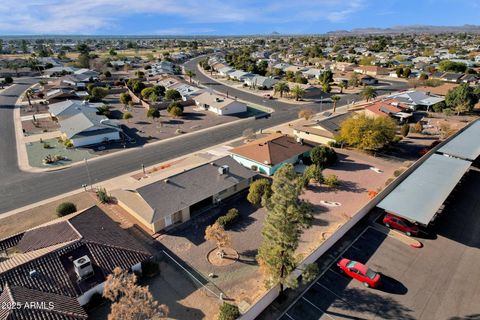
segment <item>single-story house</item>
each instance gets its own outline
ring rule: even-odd
[[[393,98],[398,102],[408,105],[411,109],[415,110],[419,107],[425,107],[428,111],[430,107],[436,104],[445,100],[446,98],[433,95],[431,93],[427,93],[420,91],[415,91],[413,90],[405,92],[395,93],[389,96],[389,98]]]
[[[316,145],[307,141],[298,140],[293,137],[279,133],[275,133],[264,138],[258,139],[244,145],[235,148],[230,151],[234,160],[246,167],[264,174],[273,175],[284,163],[297,163],[305,157],[308,157],[311,149]]]
[[[65,101],[65,99],[79,99],[79,96],[78,96],[76,91],[71,89],[72,88],[59,88],[55,89],[52,89],[47,91],[43,94],[43,98],[51,104],[54,104],[61,101]]]
[[[427,94],[432,94],[445,97],[449,90],[453,89],[459,86],[459,84],[453,83],[445,83],[441,85],[436,87],[424,86],[417,87],[416,90],[417,91],[425,92]]]
[[[253,78],[255,75],[251,73],[240,70],[236,70],[236,71],[230,73],[229,76],[229,77],[239,81],[244,81],[248,79],[249,78]]]
[[[360,83],[363,85],[373,85],[378,83],[378,80],[375,78],[369,75],[361,75],[359,78]]]
[[[73,100],[66,100],[61,102],[55,103],[49,105],[49,112],[51,116],[57,118],[58,120],[62,120],[70,117],[82,112],[87,113],[97,113],[97,107],[99,107],[103,104],[99,103],[90,103],[85,101]]]
[[[227,76],[231,73],[235,71],[235,69],[231,67],[227,66],[225,67],[224,67],[218,70],[218,73],[223,76]]]
[[[122,131],[121,127],[116,123],[104,116],[98,115],[93,112],[81,112],[64,119],[59,119],[60,129],[63,139],[70,139],[75,147],[91,145],[97,144],[110,141],[115,141],[120,140],[120,134]]]
[[[399,103],[393,99],[388,99],[386,100],[376,101],[370,104],[366,105],[363,111],[359,111],[365,113],[367,116],[375,118],[380,117],[384,117],[388,116],[394,118],[398,120],[402,123],[407,122],[413,116],[412,113],[404,112],[405,106]]]
[[[211,206],[219,203],[243,190],[247,189],[255,176],[255,172],[245,168],[236,162],[231,157],[227,156],[209,163],[207,163],[156,182],[147,184],[134,189],[126,190],[122,189],[112,190],[111,194],[117,199],[118,204],[154,233],[173,225],[187,221],[192,217],[201,213]]]
[[[322,70],[315,68],[310,68],[302,72],[303,76],[304,76],[308,79],[310,79],[314,78],[319,79],[321,75],[323,72]]]
[[[258,75],[256,75],[252,78],[248,78],[243,82],[249,86],[259,88],[270,89],[279,81],[271,77],[266,77]]]
[[[219,115],[228,115],[242,113],[247,111],[247,105],[244,103],[234,99],[223,96],[218,95],[211,92],[205,92],[193,98],[197,106],[201,108],[215,113]]]
[[[451,82],[456,83],[460,81],[460,80],[464,75],[465,74],[461,73],[446,72],[439,78],[442,80],[447,82]]]
[[[338,135],[340,128],[342,122],[354,115],[354,112],[346,112],[348,113],[337,114],[321,120],[319,121],[305,121],[299,123],[293,127],[294,131],[294,136],[298,139],[303,139],[307,141],[311,141],[320,144],[324,144],[326,145],[330,142],[335,142],[335,136]]]
[[[389,74],[389,70],[385,68],[378,66],[373,66],[367,65],[369,66],[361,66],[355,67],[353,71],[358,73],[365,74],[372,76],[387,75]]]
[[[48,319],[68,320],[87,319],[88,315],[82,307],[88,303],[94,294],[101,294],[107,277],[116,267],[137,272],[142,272],[142,263],[151,259],[152,255],[146,247],[112,220],[97,205],[80,212],[57,219],[13,236],[0,240],[0,246],[2,254],[0,261],[0,301],[6,305],[27,304],[38,306],[30,308],[1,308],[0,319],[29,319],[33,320]]]
[[[478,84],[480,81],[480,77],[476,74],[467,74],[462,77],[461,77],[460,81],[464,83],[474,84]]]

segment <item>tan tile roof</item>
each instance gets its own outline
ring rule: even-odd
[[[428,92],[438,95],[443,96],[445,96],[450,89],[453,89],[460,85],[459,84],[453,83],[445,83],[441,85],[436,87],[423,86],[419,87],[416,88],[417,91]]]
[[[280,133],[275,133],[261,139],[256,140],[231,150],[232,153],[254,161],[272,166],[280,163],[295,156],[309,151],[314,145],[309,143],[299,144],[301,143],[296,142],[294,138]]]

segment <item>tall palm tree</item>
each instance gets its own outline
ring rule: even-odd
[[[374,87],[369,86],[367,86],[363,88],[360,94],[367,102],[372,99],[376,98],[378,94],[377,93],[377,92]]]
[[[289,92],[290,89],[289,88],[288,84],[285,82],[278,82],[274,87],[274,94],[279,93],[281,98],[282,98],[284,93]]]
[[[27,98],[30,109],[33,109],[32,102],[31,104],[31,99],[33,95],[33,90],[30,88],[25,91],[25,97]]]
[[[299,85],[295,85],[291,90],[291,92],[295,98],[296,102],[297,101],[305,94],[305,90],[301,87]]]
[[[337,112],[336,111],[336,107],[337,103],[341,98],[340,96],[336,95],[332,96],[331,97],[331,98],[333,102],[333,113]]]
[[[189,82],[192,83],[192,76],[193,78],[196,74],[195,72],[191,70],[187,70],[185,74],[189,77]]]

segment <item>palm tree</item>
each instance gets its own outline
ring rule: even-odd
[[[377,97],[377,92],[374,87],[368,86],[366,87],[364,87],[361,92],[360,94],[368,103],[368,101]]]
[[[192,83],[192,76],[193,78],[196,74],[195,72],[191,70],[187,70],[186,73],[186,74],[189,78],[189,82]]]
[[[301,87],[299,85],[295,85],[291,90],[291,92],[295,98],[296,102],[297,101],[305,94],[305,90]]]
[[[333,102],[333,113],[337,112],[336,111],[336,107],[337,103],[341,98],[340,96],[336,95],[332,96],[331,97],[331,98]]]
[[[346,85],[342,80],[338,85],[338,86],[340,89],[340,94],[344,93],[343,92],[343,89],[346,89]]]
[[[32,102],[31,104],[31,99],[33,95],[33,90],[30,88],[25,91],[25,97],[27,98],[29,106],[30,106],[30,109],[33,109]]]
[[[283,97],[283,93],[289,92],[290,89],[289,88],[288,84],[284,82],[278,82],[274,87],[274,94],[279,93],[281,98]]]

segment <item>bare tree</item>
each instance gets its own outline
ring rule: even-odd
[[[103,296],[113,302],[108,320],[139,320],[150,319],[155,320],[166,319],[169,311],[168,306],[159,303],[155,300],[147,287],[137,285],[137,277],[133,274],[118,267],[113,270],[113,273],[108,276],[104,287]]]
[[[214,240],[216,243],[218,249],[224,248],[230,246],[231,246],[231,241],[230,237],[225,231],[223,227],[218,223],[214,223],[206,228],[205,235],[205,240],[209,241],[210,240]]]

